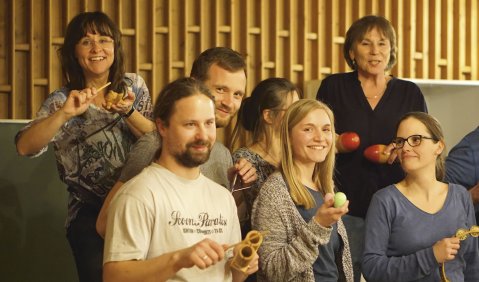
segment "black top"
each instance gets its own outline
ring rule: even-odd
[[[426,103],[421,91],[417,85],[411,82],[392,77],[388,84],[385,92],[373,111],[365,96],[356,72],[351,72],[331,75],[323,80],[317,94],[317,99],[329,105],[334,113],[336,130],[338,134],[348,131],[356,132],[360,138],[360,145],[358,149],[350,153],[337,154],[336,171],[336,184],[340,191],[344,192],[350,200],[349,214],[364,218],[372,196],[377,190],[399,181],[404,178],[404,174],[398,162],[392,165],[372,163],[363,157],[363,152],[367,147],[377,144],[389,144],[394,137],[397,121],[406,113],[412,111],[427,111]]]

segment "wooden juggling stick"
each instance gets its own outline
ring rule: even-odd
[[[256,253],[263,241],[263,237],[269,232],[265,231],[261,231],[251,230],[246,236],[244,240],[230,247],[236,249],[236,253],[232,260],[231,265],[234,268],[246,273],[249,267],[249,263],[254,259]]]
[[[466,239],[470,236],[475,237],[479,237],[479,226],[475,225],[473,225],[469,230],[461,228],[457,230],[454,237],[455,237],[459,238],[460,242]],[[441,281],[444,282],[450,282],[450,281],[447,277],[445,271],[445,262],[443,262],[440,268]]]

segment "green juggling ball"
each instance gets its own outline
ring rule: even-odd
[[[342,207],[345,203],[347,199],[346,195],[342,192],[336,192],[334,196],[334,207],[337,208]]]

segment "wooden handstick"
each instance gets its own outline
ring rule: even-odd
[[[235,248],[235,254],[231,263],[231,267],[232,267],[246,273],[249,267],[249,263],[254,259],[256,253],[263,241],[263,237],[269,232],[267,231],[263,231],[251,230],[246,236],[244,240],[240,242],[229,247],[228,249]]]
[[[254,249],[256,251],[258,250],[260,246],[263,241],[263,236],[262,232],[254,230],[253,230],[249,232],[248,233],[243,241],[249,243]]]
[[[257,237],[261,236],[260,240],[257,250],[261,244],[263,240],[263,237],[267,235],[270,232],[268,231],[261,231],[251,230],[253,231],[249,231],[244,240],[235,244],[229,246],[226,250],[232,249],[233,248],[240,244],[254,244],[258,242],[258,238]]]
[[[101,91],[103,89],[111,84],[111,82],[107,82],[106,84],[97,89],[97,92]]]
[[[466,240],[469,235],[473,237],[479,237],[479,226],[475,225],[474,225],[468,230],[463,228],[459,228],[456,232],[454,237],[458,237],[460,241]],[[450,282],[446,275],[445,268],[445,263],[444,261],[440,267],[440,271],[441,281],[444,282]]]
[[[252,261],[255,256],[256,252],[254,248],[251,245],[243,243],[240,243],[240,244],[236,246],[236,254],[233,259],[231,263],[231,267],[232,267],[243,272],[244,273],[246,273],[249,267],[249,263]]]

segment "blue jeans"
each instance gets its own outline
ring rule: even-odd
[[[77,216],[70,224],[67,230],[67,236],[75,261],[79,279],[80,282],[102,282],[103,247],[104,241],[98,234],[95,227],[96,221],[99,211],[98,209],[86,205],[80,209]]]
[[[361,275],[361,266],[362,256],[364,248],[365,228],[365,222],[363,218],[347,215],[341,217],[344,224],[347,232],[349,244],[350,245],[354,274],[354,281],[359,282]]]

